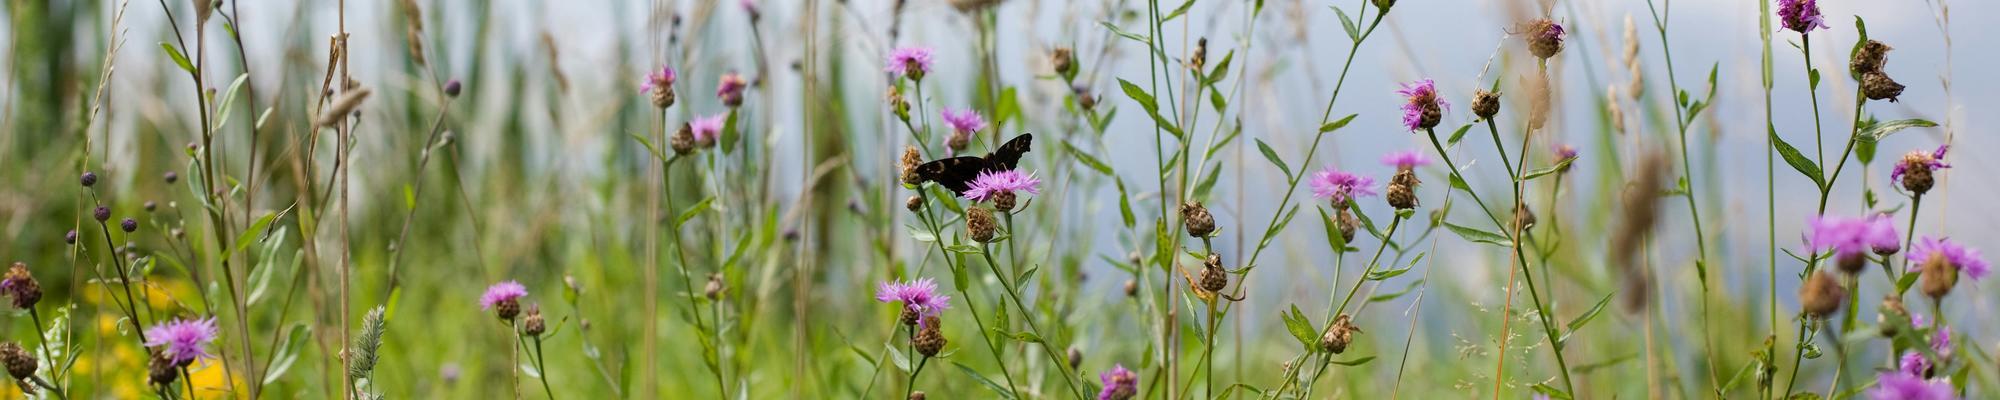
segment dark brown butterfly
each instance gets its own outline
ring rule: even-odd
[[[1025,133],[1008,141],[993,152],[982,157],[974,156],[964,156],[941,159],[921,164],[916,170],[918,176],[927,181],[935,182],[962,196],[964,192],[970,189],[970,184],[981,172],[996,172],[1014,169],[1023,154],[1030,150],[1032,135]]]

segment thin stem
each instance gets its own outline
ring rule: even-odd
[[[28,310],[37,332],[36,336],[38,337],[45,357],[55,357],[55,353],[50,349],[46,335],[47,331],[42,322],[37,309],[29,306]],[[59,368],[50,368],[49,372],[51,381],[60,382],[60,378],[57,373],[59,372]],[[51,385],[50,389],[54,391],[61,397],[67,397],[58,385]],[[58,365],[57,360],[49,360],[51,365]],[[40,378],[35,379],[40,383]]]
[[[978,311],[976,299],[969,292],[969,288],[959,285],[955,285],[972,315],[976,325],[981,332],[979,336],[986,344],[996,363],[1000,366],[1010,394],[1017,398],[1020,396],[1020,391],[1014,381],[998,345],[993,341],[991,336],[984,333],[989,331],[984,324],[985,320]],[[922,203],[925,203],[925,213],[919,214],[919,218],[931,231],[933,237],[942,237],[941,227],[930,214],[933,207],[929,205],[928,192],[919,187],[917,191]],[[933,243],[942,257],[955,274],[960,272],[964,266],[955,261],[956,260],[944,246],[942,240],[932,240]]]
[[[540,336],[534,336],[535,354],[534,356],[538,371],[538,375],[545,392],[549,399],[554,400],[555,396],[548,382],[549,371],[546,367],[545,356],[542,345],[543,341]]]
[[[1029,327],[1031,332],[1041,339],[1040,346],[1051,362],[1057,366],[1057,370],[1063,375],[1065,384],[1080,398],[1085,395],[1075,381],[1075,376],[1069,369],[1064,357],[1059,356],[1051,343],[1053,338],[1043,334],[1035,322],[1034,313],[1021,300],[1013,284],[1000,271],[990,251],[990,244],[981,244],[981,256],[986,260],[989,269],[1003,286],[1008,297],[1022,314],[1022,318]]]
[[[901,398],[910,399],[914,391],[914,387],[918,377],[931,357],[926,356],[919,360],[909,376],[909,381],[907,385],[905,395]]]

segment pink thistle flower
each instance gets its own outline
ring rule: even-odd
[[[1564,160],[1573,159],[1578,157],[1578,150],[1574,147],[1568,144],[1561,144],[1556,150],[1557,155],[1559,160]]]
[[[921,80],[922,76],[928,73],[932,67],[932,50],[927,47],[902,47],[893,51],[886,61],[885,71],[897,76],[906,76],[914,80]]]
[[[1931,170],[1949,168],[1950,165],[1942,161],[1948,149],[1949,145],[1941,145],[1930,154],[1925,154],[1920,151],[1913,151],[1905,157],[1905,161],[1896,163],[1892,169],[1891,178],[1893,182],[1900,184],[1904,176],[1910,172],[1910,168],[1925,168]]]
[[[1400,170],[1409,170],[1418,167],[1430,165],[1431,161],[1421,151],[1415,150],[1408,150],[1389,153],[1380,160],[1385,165],[1395,167]]]
[[[970,188],[963,193],[963,197],[976,201],[986,201],[1003,192],[1010,193],[1022,191],[1032,194],[1039,194],[1038,187],[1040,180],[1033,176],[1015,169],[995,172],[991,171],[983,171],[969,184]]]
[[[1944,238],[1935,238],[1927,236],[1922,238],[1911,246],[1911,250],[1906,256],[1909,260],[1918,263],[1924,262],[1933,257],[1941,257],[1956,266],[1968,276],[1975,280],[1979,280],[1988,274],[1990,266],[1984,259],[1980,250],[1968,248]]]
[[[159,324],[147,329],[146,334],[148,340],[143,344],[147,347],[163,347],[163,355],[177,364],[184,365],[200,358],[212,358],[205,348],[219,336],[215,318],[206,319],[179,319]]]
[[[696,117],[689,122],[693,134],[697,143],[713,143],[719,136],[724,126],[726,114],[715,114],[715,115]]]
[[[1096,398],[1100,400],[1127,400],[1137,395],[1137,374],[1121,365],[1117,364],[1110,370],[1100,374],[1102,389]]]
[[[1397,93],[1405,97],[1406,101],[1402,108],[1404,113],[1403,122],[1404,126],[1412,132],[1422,129],[1435,127],[1438,123],[1443,112],[1449,108],[1449,104],[1439,97],[1433,79],[1422,79],[1409,83],[1402,84]]]
[[[1375,180],[1371,178],[1350,173],[1329,166],[1321,171],[1315,173],[1310,181],[1315,197],[1330,199],[1336,204],[1343,205],[1356,197],[1377,195],[1372,187]]]
[[[479,301],[482,309],[492,309],[494,306],[507,301],[515,301],[527,295],[526,287],[515,281],[510,280],[491,285],[482,296]]]
[[[1875,400],[1952,400],[1957,399],[1953,385],[1948,379],[1925,379],[1918,375],[1910,374],[1900,371],[1888,371],[1878,375],[1877,387],[1866,392],[1869,398]]]
[[[920,318],[936,316],[950,307],[950,296],[937,293],[937,286],[931,278],[923,278],[912,281],[906,282],[883,282],[877,285],[876,300],[885,303],[901,302],[907,310],[916,312]]]
[[[1803,34],[1816,29],[1828,29],[1815,0],[1779,0],[1777,15],[1779,16],[1784,29],[1792,30]]]
[[[641,80],[639,88],[639,93],[648,93],[658,90],[670,90],[672,85],[676,82],[677,76],[676,72],[672,67],[663,67],[659,70],[648,74]]]
[[[1815,252],[1831,250],[1839,257],[1856,257],[1881,248],[1897,248],[1900,242],[1892,223],[1886,217],[1878,216],[1863,218],[1847,218],[1831,216],[1820,216],[1808,221],[1809,234],[1807,240],[1810,250]]]
[[[717,96],[722,103],[730,107],[736,107],[741,105],[744,95],[744,91],[747,86],[747,82],[740,74],[733,72],[722,74],[720,78],[717,90]]]
[[[946,108],[941,111],[942,120],[955,132],[963,134],[982,130],[987,127],[987,123],[984,118],[975,111],[971,109],[958,109]]]

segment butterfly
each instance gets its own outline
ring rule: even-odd
[[[970,188],[971,182],[984,172],[996,172],[1014,169],[1023,154],[1030,150],[1032,134],[1024,133],[1008,141],[993,152],[982,157],[974,156],[964,156],[941,159],[927,162],[918,166],[916,172],[923,180],[937,183],[951,190],[961,196]]]

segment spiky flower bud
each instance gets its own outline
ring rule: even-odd
[[[124,218],[120,223],[120,227],[123,231],[129,233],[134,232],[139,228],[138,224],[135,219],[129,218]]]
[[[729,72],[724,74],[720,77],[717,92],[717,97],[725,106],[733,108],[741,106],[744,99],[744,92],[748,85],[747,81],[740,74],[733,72]]]
[[[27,379],[33,376],[37,369],[37,362],[34,355],[15,342],[0,343],[0,364],[4,364],[9,375],[16,379]]]
[[[107,222],[111,217],[111,211],[108,207],[102,206],[98,206],[93,211],[93,216],[96,221],[101,222]]]
[[[921,165],[923,161],[918,149],[913,145],[907,145],[899,160],[900,174],[901,182],[906,185],[913,186],[919,185],[923,182],[923,178],[917,173],[917,168]]]
[[[521,307],[517,299],[506,299],[495,303],[493,307],[497,317],[503,320],[512,320],[521,314]]]
[[[1493,118],[1501,108],[1499,92],[1491,92],[1484,90],[1477,90],[1475,94],[1474,98],[1471,104],[1471,108],[1474,114],[1481,119],[1488,120]]]
[[[85,187],[93,187],[98,180],[98,175],[93,172],[87,171],[81,174],[80,181],[81,185]]]
[[[522,332],[526,335],[532,337],[537,337],[546,332],[546,324],[543,316],[538,305],[529,305],[524,316]]]
[[[72,245],[76,244],[78,238],[78,234],[76,230],[72,229],[67,232],[64,237],[64,242],[67,244]]]
[[[1216,227],[1213,215],[1199,202],[1188,202],[1181,205],[1180,210],[1186,230],[1192,237],[1201,238],[1209,237],[1215,233]]]
[[[1363,331],[1353,324],[1351,315],[1343,313],[1335,318],[1321,337],[1319,343],[1321,350],[1337,354],[1343,353],[1353,340],[1353,335]]]
[[[1898,97],[1903,91],[1905,86],[1891,79],[1886,73],[1874,72],[1863,75],[1861,85],[1861,89],[1868,99],[1875,100],[1888,100],[1892,102],[1898,101]]]
[[[940,330],[941,321],[935,315],[924,318],[920,328],[912,340],[912,344],[918,352],[926,357],[934,357],[944,348],[948,341],[942,334]]]
[[[669,139],[669,145],[674,153],[678,155],[685,155],[691,153],[696,146],[696,141],[692,129],[691,124],[684,123]]]
[[[12,305],[20,309],[32,309],[38,302],[43,294],[38,282],[32,275],[26,264],[21,262],[14,262],[5,274],[4,279],[0,279],[0,293],[10,297]]]
[[[1221,262],[1219,255],[1211,253],[1205,261],[1203,270],[1201,271],[1199,279],[1199,288],[1203,291],[1210,293],[1218,293],[1227,287],[1228,281],[1228,274],[1226,270],[1220,266]]]
[[[975,241],[983,243],[992,243],[996,237],[996,221],[991,209],[976,206],[966,209],[966,224],[968,236]]]
[[[1420,182],[1412,170],[1404,169],[1393,175],[1384,195],[1389,204],[1396,209],[1402,210],[1415,208],[1419,202],[1414,190]]]
[[[1839,311],[1847,296],[1847,290],[1832,274],[1825,271],[1818,271],[1808,278],[1800,288],[1799,297],[1802,311],[1808,315],[1817,318],[1825,318]]]
[[[1921,290],[1927,295],[1935,299],[1940,299],[1949,294],[1959,279],[1959,267],[1942,253],[1934,253],[1921,264]]]
[[[1927,193],[1935,184],[1934,169],[1949,167],[1941,160],[1947,148],[1941,146],[1938,150],[1929,152],[1920,150],[1908,152],[1892,170],[1892,181],[1899,181],[1905,189],[1914,194],[1921,195]]]

